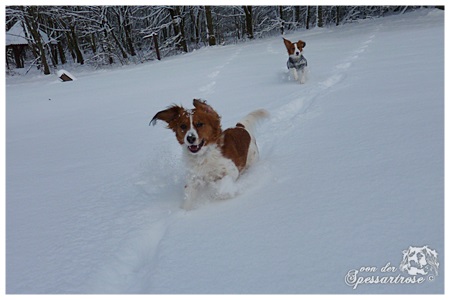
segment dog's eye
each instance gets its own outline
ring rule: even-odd
[[[186,130],[187,129],[187,125],[185,124],[181,124],[180,127],[182,130]]]
[[[201,122],[197,122],[196,125],[197,128],[199,128],[203,126],[205,124]]]

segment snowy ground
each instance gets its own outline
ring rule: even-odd
[[[289,80],[285,66],[287,55],[280,36],[241,44],[208,48],[157,62],[106,71],[70,70],[79,80],[62,83],[55,77],[44,76],[6,79],[6,293],[13,293],[405,293],[444,293],[444,12],[436,10],[423,10],[404,15],[364,21],[339,27],[296,32],[286,38],[306,40],[305,54],[310,66],[310,77],[303,86]],[[252,109],[265,108],[271,112],[271,118],[259,127],[257,138],[261,154],[261,161],[235,183],[240,195],[228,201],[208,203],[189,213],[180,209],[184,184],[180,148],[171,132],[161,124],[149,128],[148,123],[156,112],[173,103],[190,106],[193,98],[205,98],[222,116],[224,128],[232,125]],[[407,248],[427,245],[438,253],[439,273],[423,275],[424,283],[401,283],[347,285],[349,270],[359,270],[358,276],[393,276],[414,277],[397,269]],[[375,267],[374,272],[362,272],[361,267]],[[388,262],[398,270],[382,269]]]

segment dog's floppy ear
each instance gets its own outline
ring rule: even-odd
[[[301,40],[299,40],[300,41],[298,42],[302,44],[302,48],[305,48],[306,44],[307,43]]]
[[[193,104],[195,108],[203,111],[209,113],[215,113],[214,109],[209,105],[206,102],[206,100],[198,99],[194,99],[193,102]]]
[[[209,115],[214,118],[217,122],[216,126],[219,128],[220,126],[220,121],[221,117],[220,116],[211,106],[207,104],[205,100],[199,99],[194,99],[193,102],[193,104],[196,109],[196,110],[201,111]]]
[[[173,120],[179,116],[183,108],[179,106],[175,105],[169,107],[165,110],[158,112],[152,119],[149,124],[150,125],[155,125],[157,120],[161,120],[167,122],[165,123],[169,123]]]
[[[292,43],[292,42],[284,38],[283,39],[284,43],[286,47],[289,47]]]

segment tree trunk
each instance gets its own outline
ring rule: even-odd
[[[132,37],[132,31],[131,22],[129,19],[129,17],[128,12],[125,12],[125,23],[124,27],[126,40],[128,47],[131,56],[136,56],[136,52],[133,44]]]
[[[211,8],[210,6],[204,6],[205,10],[206,19],[207,27],[207,34],[208,38],[209,46],[212,46],[216,45],[216,38],[214,34],[214,29],[212,17]]]
[[[295,27],[297,28],[299,26],[300,22],[300,8],[299,6],[295,6],[294,9],[294,17]]]
[[[168,8],[169,12],[171,16],[174,29],[176,35],[180,35],[180,39],[178,43],[176,44],[181,48],[182,48],[184,52],[188,52],[185,36],[183,23],[184,24],[183,20],[181,17],[180,8],[179,6],[175,6],[172,8]]]
[[[91,33],[90,36],[90,38],[88,39],[90,43],[90,46],[94,55],[97,53],[96,37],[95,37],[94,33]]]
[[[254,37],[253,29],[252,10],[252,6],[243,6],[244,12],[245,13],[246,27],[247,36],[249,39],[253,39]]]
[[[320,28],[322,28],[324,24],[323,21],[323,6],[318,6],[317,9],[317,26]]]
[[[66,62],[66,57],[64,53],[64,50],[61,43],[59,41],[57,46],[60,58],[61,64],[65,64]]]
[[[235,16],[234,19],[235,26],[235,30],[237,38],[237,40],[240,40],[241,39],[240,30],[240,18],[237,16]]]
[[[200,19],[198,11],[197,11],[193,8],[191,8],[189,12],[190,14],[190,20],[191,26],[190,30],[191,36],[190,41],[198,45],[200,41]]]
[[[111,35],[113,38],[122,55],[123,58],[126,59],[128,58],[128,56],[124,48],[121,44],[119,40],[115,34],[113,29],[110,30]]]
[[[340,24],[340,15],[341,11],[340,6],[336,6],[336,26],[339,26]]]
[[[161,57],[159,49],[158,40],[158,36],[155,32],[153,35],[153,39],[155,50],[157,57],[158,60],[161,60]]]
[[[50,45],[51,53],[51,57],[54,68],[55,67],[58,65],[58,51],[57,44],[55,43],[51,43]]]
[[[312,11],[311,6],[308,6],[307,9],[306,24],[306,29],[308,30],[310,28],[311,14],[311,12],[312,14],[311,9]]]
[[[58,64],[58,49],[57,45],[58,43],[54,37],[52,37],[54,36],[50,37],[50,47],[51,59],[54,67],[56,67]],[[47,25],[51,28],[55,28],[55,25],[51,17],[50,19],[49,17],[48,22],[49,24]]]
[[[84,63],[84,59],[82,54],[79,48],[77,35],[75,31],[75,25],[70,25],[70,35],[71,33],[72,46],[76,56],[77,62],[81,64],[82,66]]]
[[[73,59],[75,62],[76,56],[74,52],[74,48],[72,40],[73,39],[70,33],[71,32],[66,31],[65,35],[67,40],[67,46],[69,51]],[[64,64],[68,61],[67,60],[65,56],[63,47],[60,42],[59,44],[58,42],[58,50],[60,54],[62,64]],[[62,24],[63,28],[67,28],[70,26],[67,26],[65,22],[61,19],[59,19],[59,22]]]
[[[114,59],[112,55],[112,50],[109,41],[107,26],[106,20],[105,16],[101,21],[101,26],[103,29],[103,38],[101,42],[102,51],[108,55],[108,62],[109,64],[113,64],[114,63]]]
[[[41,36],[39,32],[39,27],[37,21],[37,16],[36,7],[30,6],[28,7],[27,8],[27,12],[24,16],[26,26],[28,27],[29,31],[33,38],[36,46],[39,52],[42,67],[43,67],[45,76],[46,75],[50,75],[50,71],[46,57],[44,45],[43,45]]]
[[[278,9],[279,7],[279,18],[281,22],[281,34],[284,35],[285,28],[284,25],[285,27],[285,22],[283,12],[283,6],[279,6]]]

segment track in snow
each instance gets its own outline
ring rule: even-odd
[[[220,49],[219,61],[206,76],[207,83],[199,83],[197,90],[200,98],[211,99],[209,103],[214,105],[216,95],[226,90],[231,89],[233,85],[228,83],[231,74],[237,74],[242,70],[242,60],[248,61],[253,67],[250,73],[265,74],[265,80],[274,80],[277,86],[270,86],[277,88],[281,99],[276,100],[284,103],[271,108],[271,119],[261,126],[258,142],[261,148],[270,148],[272,143],[281,143],[292,130],[297,130],[299,122],[303,122],[309,113],[313,115],[318,113],[318,109],[313,108],[316,99],[329,92],[343,81],[352,65],[356,63],[373,42],[382,24],[369,31],[362,33],[349,45],[348,40],[334,37],[334,32],[322,33],[326,37],[317,36],[315,32],[310,35],[304,32],[289,35],[293,40],[297,37],[309,40],[305,55],[310,61],[310,77],[304,86],[289,79],[289,72],[283,69],[287,57],[281,39],[276,38]],[[182,199],[183,176],[177,173],[183,166],[178,153],[172,152],[168,156],[162,148],[155,159],[147,165],[143,175],[149,178],[137,182],[136,186],[148,196],[154,198],[166,198],[170,194],[170,207],[148,225],[148,229],[142,229],[132,233],[130,237],[126,237],[112,257],[94,274],[92,292],[107,293],[129,293],[152,292],[152,275],[158,267],[159,250],[167,232],[187,215],[196,213],[181,211],[177,208]],[[344,44],[347,51],[332,56],[332,62],[321,62],[328,71],[323,73],[316,74],[315,49],[321,47],[313,45],[324,39],[329,40],[330,36],[335,43],[334,48]],[[250,177],[259,172],[268,172],[274,167],[262,162],[248,175],[244,175],[237,184],[242,193],[258,188],[274,179],[267,176],[256,176],[256,182]],[[243,78],[238,74],[236,80],[251,82],[251,77]],[[272,60],[271,64],[265,66],[259,63],[260,60],[265,61]],[[258,82],[248,88],[259,88]],[[272,128],[279,132],[274,138]],[[160,209],[161,201],[157,201],[155,205]],[[167,131],[167,135],[172,139],[171,133]],[[163,174],[152,170],[162,170]],[[250,63],[252,59],[256,60],[254,64]],[[160,157],[164,158],[161,162]]]

